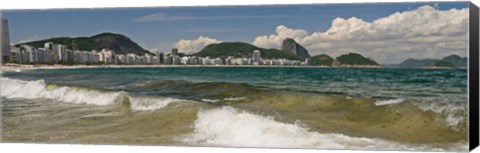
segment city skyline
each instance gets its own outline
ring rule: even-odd
[[[11,43],[65,36],[72,37],[89,36],[104,32],[115,32],[124,34],[131,38],[144,48],[150,51],[168,52],[172,48],[178,48],[180,52],[189,54],[198,51],[205,46],[212,43],[237,41],[249,43],[266,48],[279,48],[282,38],[291,37],[306,47],[312,55],[327,54],[335,57],[352,51],[373,58],[383,64],[389,64],[398,63],[408,58],[416,57],[421,58],[437,58],[452,54],[466,56],[466,37],[468,30],[462,27],[469,17],[462,14],[468,13],[467,2],[449,2],[427,3],[421,3],[384,3],[339,5],[335,4],[266,6],[193,7],[180,7],[97,9],[47,10],[8,10],[2,11],[2,15],[9,19]],[[378,21],[391,21],[394,25],[401,20],[390,20],[390,19],[422,14],[436,22],[442,26],[451,28],[433,28],[433,30],[416,33],[408,26],[418,26],[414,24],[406,25],[405,29],[394,29],[402,26],[386,28]],[[372,31],[363,32],[356,30],[364,28],[378,27]],[[338,34],[331,38],[322,36],[333,32]],[[403,30],[406,35],[397,35]],[[428,42],[417,41],[432,39]],[[345,41],[352,42],[345,46]],[[423,20],[422,16],[415,20]],[[450,16],[450,20],[442,19]],[[377,34],[383,30],[385,34]],[[341,11],[352,8],[347,12]],[[395,53],[397,56],[388,56]],[[357,39],[348,38],[353,36]]]

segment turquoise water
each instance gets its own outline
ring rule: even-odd
[[[12,115],[20,113],[18,107],[25,106],[25,116],[48,110],[42,104],[47,102],[51,109],[70,110],[75,113],[64,112],[63,120],[74,128],[80,122],[90,123],[91,121],[76,120],[75,115],[98,114],[98,109],[102,109],[105,118],[114,117],[119,121],[106,120],[99,125],[116,124],[121,127],[130,124],[130,116],[149,123],[153,115],[159,119],[176,114],[178,122],[161,123],[166,127],[179,128],[167,134],[158,134],[154,137],[137,141],[127,140],[121,141],[117,138],[122,136],[109,133],[122,129],[111,128],[109,132],[103,131],[94,126],[81,130],[85,135],[59,138],[50,132],[44,132],[31,141],[53,142],[134,144],[229,146],[315,148],[394,150],[466,150],[467,132],[468,127],[467,120],[467,71],[462,69],[401,69],[321,68],[279,67],[168,67],[166,68],[99,68],[36,70],[19,72],[4,72],[2,78],[2,98],[4,102],[4,121],[8,126],[4,130],[4,140],[18,141],[23,142],[29,134],[20,134],[9,131],[21,126],[27,129],[35,129],[28,123],[13,123],[20,117]],[[213,125],[220,123],[235,129],[251,129],[240,134]],[[132,131],[123,134],[131,137],[146,138],[133,127],[124,127]],[[104,135],[105,139],[78,139],[89,134]],[[255,133],[266,129],[285,128],[283,134],[272,131]],[[256,125],[242,126],[242,121],[246,118]],[[117,109],[118,104],[122,108],[128,107],[132,112],[125,114],[124,109]],[[51,115],[38,117],[49,123]],[[74,134],[70,131],[61,128],[56,130]],[[260,139],[255,135],[265,135],[265,140]],[[285,141],[270,142],[272,138]],[[362,138],[371,140],[364,142]],[[250,133],[252,138],[246,138]]]

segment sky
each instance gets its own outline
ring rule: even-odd
[[[382,64],[392,64],[399,63],[409,58],[440,58],[453,54],[467,56],[468,38],[468,2],[419,2],[417,3],[383,3],[349,4],[282,5],[227,6],[197,7],[161,7],[139,8],[116,8],[33,10],[2,10],[1,15],[9,20],[10,36],[11,43],[16,43],[55,37],[71,37],[90,36],[104,32],[110,32],[122,34],[130,38],[144,48],[153,52],[167,52],[172,48],[178,48],[180,52],[191,54],[197,52],[210,43],[229,42],[244,42],[267,48],[279,48],[283,39],[292,38],[305,47],[311,55],[327,54],[334,57],[351,52],[359,53],[373,59]]]

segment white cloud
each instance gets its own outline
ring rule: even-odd
[[[455,53],[461,56],[466,56],[468,39],[468,21],[469,17],[467,8],[463,9],[439,10],[431,6],[423,6],[421,7],[403,12],[398,12],[382,18],[370,22],[354,17],[347,19],[341,18],[337,18],[333,20],[330,28],[323,32],[316,32],[309,34],[304,30],[300,29],[292,29],[282,25],[278,26],[275,31],[275,34],[259,36],[254,39],[254,44],[261,47],[272,48],[279,48],[282,40],[288,37],[293,38],[308,49],[311,55],[321,54],[325,53],[335,57],[341,54],[352,52],[356,52],[371,57],[381,63],[398,63],[408,58],[440,58]]]
[[[295,39],[298,43],[299,40],[308,36],[308,34],[305,30],[299,29],[291,29],[283,25],[278,25],[275,30],[276,34],[262,36],[256,37],[253,44],[259,47],[272,48],[278,48],[280,47],[283,40],[288,37],[289,38]]]
[[[196,39],[192,40],[182,39],[176,42],[174,46],[181,52],[188,54],[190,54],[195,53],[199,51],[209,44],[220,43],[221,41],[211,38],[203,36],[201,36]]]

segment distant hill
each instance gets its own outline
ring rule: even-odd
[[[333,61],[332,66],[337,67],[375,67],[380,66],[377,62],[372,59],[368,58],[356,53],[348,53],[350,54],[345,54],[338,57]]]
[[[254,45],[249,44],[241,42],[223,42],[225,43],[211,44],[202,49],[200,52],[191,55],[203,57],[209,56],[212,58],[222,57],[225,58],[229,56],[238,57],[251,57],[254,50],[259,50],[261,54],[261,58],[266,59],[282,59],[299,60],[303,60],[303,58],[295,55],[289,52],[287,52],[275,49],[266,49],[254,46]]]
[[[440,60],[441,61],[438,61],[432,64],[431,67],[438,67],[449,68],[453,68],[456,66],[448,62]]]
[[[466,68],[467,66],[468,59],[467,57],[463,57],[463,58],[459,56],[454,54],[443,58],[441,59],[408,59],[399,64],[393,67],[410,68],[419,68],[438,67],[442,67],[461,68]]]
[[[456,68],[466,68],[468,65],[468,59],[467,57],[463,57],[463,58],[459,56],[454,54],[455,55],[451,55],[443,58],[441,61],[446,62],[451,64]]]
[[[407,59],[401,63],[395,66],[395,67],[410,68],[416,68],[427,67],[432,65],[436,62],[440,60],[437,59]]]
[[[322,55],[318,55],[311,57],[311,64],[309,65],[318,66],[332,66],[332,64],[334,60],[333,58],[325,54],[320,54]]]
[[[69,49],[73,50],[72,45],[73,40],[77,44],[78,50],[86,51],[95,50],[99,51],[103,49],[108,49],[113,50],[115,54],[123,54],[132,53],[142,55],[149,52],[141,47],[136,43],[129,38],[125,36],[120,34],[110,33],[103,33],[89,37],[78,37],[74,38],[66,37],[58,37],[54,38],[28,42],[18,44],[15,46],[19,46],[25,44],[38,48],[43,47],[46,42],[52,42],[56,44],[61,44],[65,45]]]
[[[282,43],[281,50],[290,52],[291,53],[301,57],[306,58],[310,57],[309,53],[308,52],[304,47],[297,43],[294,39],[289,38],[285,38]]]

